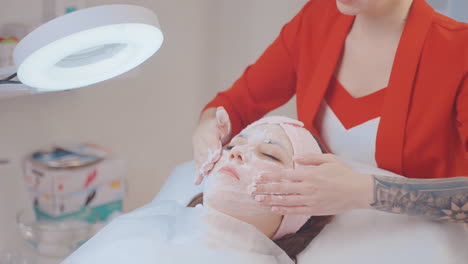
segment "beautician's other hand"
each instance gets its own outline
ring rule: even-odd
[[[373,184],[371,175],[361,174],[355,172],[341,161],[335,155],[329,154],[316,154],[295,158],[296,163],[303,164],[299,168],[286,170],[276,173],[262,174],[257,176],[253,185],[250,189],[256,200],[261,203],[272,205],[272,211],[280,214],[323,215],[332,215],[344,212],[349,210],[363,208],[369,208],[373,198]],[[293,181],[291,182],[285,182],[284,180]]]
[[[222,107],[218,107],[217,109],[212,108],[205,111],[202,116],[192,138],[194,159],[196,164],[197,173],[197,177],[195,181],[195,185],[199,185],[203,180],[204,175],[208,173],[213,167],[215,163],[220,157],[223,143],[230,137],[231,131],[231,126],[229,116],[226,110]]]

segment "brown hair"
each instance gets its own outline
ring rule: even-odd
[[[302,252],[309,244],[323,229],[333,218],[333,216],[313,216],[295,233],[286,235],[278,239],[273,240],[280,248],[284,250],[289,257],[296,262],[296,258],[298,254]],[[187,207],[194,207],[199,204],[203,204],[203,193],[200,193],[193,198],[188,204]]]

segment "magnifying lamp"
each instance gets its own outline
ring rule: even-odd
[[[153,11],[139,6],[129,5],[106,5],[81,10],[56,18],[39,27],[19,42],[14,51],[13,56],[17,69],[16,73],[0,81],[0,84],[22,83],[41,92],[67,90],[86,86],[110,79],[126,72],[138,66],[154,54],[162,45],[163,37],[157,17]],[[15,81],[16,76],[20,81]]]

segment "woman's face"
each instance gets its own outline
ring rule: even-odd
[[[280,125],[263,124],[245,130],[231,140],[231,142],[223,149],[220,160],[217,162],[212,171],[207,177],[204,192],[204,204],[224,212],[233,214],[242,212],[249,215],[258,214],[271,214],[270,207],[259,203],[253,200],[248,190],[249,185],[253,184],[253,178],[263,172],[269,172],[289,168],[293,168],[293,150],[289,139]]]
[[[386,10],[388,10],[387,7],[390,7],[395,4],[403,0],[336,0],[338,9],[342,13],[346,15],[357,15],[362,13],[375,14],[380,14]]]

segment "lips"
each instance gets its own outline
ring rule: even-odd
[[[219,172],[232,177],[238,180],[240,180],[240,178],[237,172],[233,167],[229,166],[223,166],[219,171]]]

